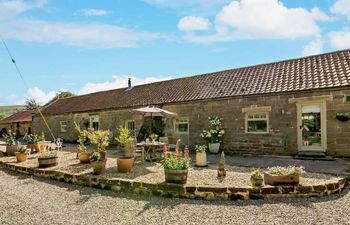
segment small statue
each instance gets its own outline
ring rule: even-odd
[[[222,151],[221,154],[221,156],[218,168],[218,177],[224,177],[226,176],[225,163],[225,158],[224,151]]]

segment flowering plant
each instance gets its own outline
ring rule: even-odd
[[[205,145],[196,145],[195,148],[196,152],[205,153],[207,148],[207,146]]]
[[[14,134],[11,133],[11,131],[9,131],[9,134],[3,134],[3,137],[5,142],[7,146],[14,146],[15,144],[15,138]]]
[[[87,137],[89,138],[91,144],[96,146],[98,151],[104,151],[109,144],[109,131],[105,130],[107,131],[99,130],[95,130],[97,131],[92,131],[87,133]]]
[[[35,144],[40,141],[38,140],[40,139],[38,135],[36,134],[25,134],[24,138],[23,138],[26,142],[28,144]]]
[[[207,130],[203,130],[203,131],[200,135],[201,137],[209,143],[216,143],[221,142],[225,133],[224,129],[222,129],[222,119],[217,116],[210,116],[209,118],[208,116],[208,121],[209,129]]]
[[[305,168],[301,165],[297,165],[293,164],[295,165],[289,165],[286,167],[277,166],[273,167],[269,167],[267,172],[272,175],[300,175],[304,173],[305,173]]]
[[[260,168],[256,169],[255,170],[251,172],[251,177],[256,178],[262,178],[262,174]]]
[[[187,146],[186,146],[183,154],[179,149],[176,149],[175,153],[171,154],[168,154],[166,145],[164,145],[162,158],[161,162],[162,166],[166,169],[177,170],[181,170],[189,168],[190,164],[189,150]]]

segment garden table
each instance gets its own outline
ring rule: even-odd
[[[151,142],[147,142],[143,141],[139,143],[137,143],[137,146],[144,147],[145,149],[146,160],[148,160],[152,162],[154,160],[159,160],[160,158],[160,156],[157,156],[157,153],[158,149],[162,149],[161,147],[166,143],[158,142],[159,141]]]

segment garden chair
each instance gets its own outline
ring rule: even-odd
[[[62,151],[63,149],[63,139],[59,138],[57,138],[54,142],[55,146],[55,150]]]
[[[167,137],[159,137],[159,142],[165,143],[167,145],[168,149],[169,150],[173,149],[176,150],[176,144],[170,144],[169,142],[169,138]]]
[[[144,163],[145,159],[145,148],[142,146],[137,146],[137,141],[135,137],[134,141],[135,139],[135,155],[134,155],[136,159],[136,157],[140,157],[141,163]]]

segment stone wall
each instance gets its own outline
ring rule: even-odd
[[[44,177],[68,183],[72,183],[78,185],[86,186],[121,192],[137,194],[158,196],[210,200],[226,200],[278,198],[284,198],[289,197],[293,198],[320,197],[342,192],[349,183],[349,178],[336,178],[323,184],[316,185],[274,186],[253,187],[217,186],[190,186],[177,184],[161,183],[152,183],[140,182],[132,180],[117,178],[102,178],[85,174],[73,174],[61,171],[56,171],[50,168],[46,169],[28,167],[14,163],[7,163],[0,160],[0,164],[14,171],[39,177]]]
[[[272,94],[267,95],[238,97],[223,99],[188,102],[173,104],[164,104],[162,108],[176,113],[180,117],[188,117],[190,122],[189,127],[189,134],[174,134],[174,118],[165,118],[166,126],[166,135],[169,136],[171,142],[175,143],[178,138],[182,139],[182,144],[193,145],[204,143],[200,136],[201,131],[207,128],[207,118],[211,115],[216,115],[223,118],[223,127],[225,128],[226,134],[221,147],[226,153],[253,154],[293,155],[298,153],[297,136],[298,125],[297,122],[297,110],[296,103],[290,101],[290,99],[309,98],[320,96],[331,96],[326,102],[327,134],[327,145],[326,154],[333,156],[350,156],[350,122],[341,122],[335,119],[336,112],[345,112],[350,111],[350,102],[345,102],[345,96],[350,94],[350,89],[344,90],[323,90],[294,93]],[[68,141],[72,141],[76,140],[76,133],[73,127],[73,121],[77,122],[83,127],[83,121],[88,119],[90,115],[100,115],[100,129],[109,129],[115,133],[118,127],[125,124],[126,121],[132,119],[136,121],[137,133],[142,124],[143,116],[133,112],[129,109],[99,111],[86,113],[78,113],[63,115],[51,116],[47,116],[48,123],[56,136],[63,138]],[[259,134],[245,133],[245,118],[242,108],[253,108],[255,107],[271,107],[269,114],[269,133],[263,134]],[[35,117],[33,126],[36,132],[45,131],[46,137],[50,137],[48,131],[42,123],[40,118]],[[64,133],[60,132],[59,120],[68,120],[68,132]]]

